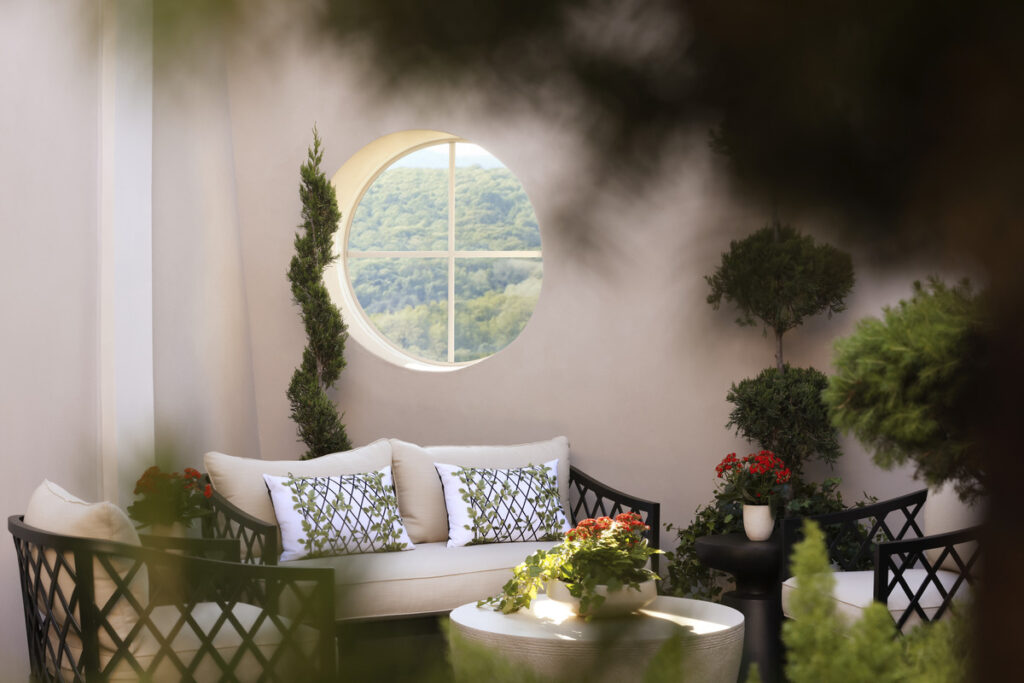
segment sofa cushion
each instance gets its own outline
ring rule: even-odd
[[[511,570],[538,549],[549,549],[556,544],[551,542],[506,543],[448,548],[444,542],[417,544],[413,551],[398,553],[372,553],[291,561],[282,565],[290,567],[329,567],[335,569],[335,584],[336,615],[338,619],[350,619],[424,615],[446,612],[460,605],[495,595],[512,576]]]
[[[411,539],[414,544],[448,541],[448,517],[442,485],[434,466],[434,462],[462,466],[493,468],[510,468],[543,463],[558,458],[558,489],[564,513],[568,512],[569,460],[569,443],[566,437],[560,436],[550,440],[526,444],[502,446],[441,446],[423,447],[396,439],[390,439],[393,455],[393,472],[401,513]]]
[[[569,527],[558,496],[556,468],[557,459],[542,464],[503,469],[465,467],[435,463],[435,467],[442,481],[448,518],[449,535],[447,545],[451,547],[489,543],[539,541],[560,541]]]
[[[381,439],[368,445],[348,451],[331,454],[308,460],[284,460],[272,461],[232,456],[217,452],[206,453],[204,457],[205,466],[214,488],[230,502],[243,511],[265,522],[277,524],[273,505],[263,478],[264,474],[283,476],[293,475],[298,477],[332,476],[375,471],[391,464],[391,444],[385,439]]]
[[[263,475],[272,499],[282,538],[282,561],[308,557],[407,550],[413,548],[400,516],[391,478],[391,469],[389,465],[375,472],[325,477],[310,477],[300,478]]]
[[[838,614],[849,623],[858,620],[873,600],[874,571],[858,571],[834,572],[836,583],[833,594]],[[941,606],[943,598],[934,582],[930,580],[919,602],[923,611],[931,619]],[[887,607],[897,621],[910,604],[910,599],[898,584],[888,598]],[[797,586],[796,577],[791,577],[782,583],[782,606],[784,615],[791,618],[790,606],[793,593]],[[923,569],[909,569],[903,575],[906,582],[915,595],[927,577],[927,571]],[[937,575],[945,590],[951,591],[959,575],[949,571],[939,570]],[[970,586],[965,582],[960,585],[954,597],[954,602],[966,601],[970,596]],[[908,618],[903,630],[906,631],[921,621],[920,617],[915,613]]]
[[[98,539],[138,546],[141,541],[131,521],[119,507],[109,502],[87,503],[50,481],[44,480],[31,496],[24,517],[24,523],[54,534]],[[120,637],[125,637],[137,621],[137,613],[126,598],[120,596],[114,603],[107,615],[107,620]],[[97,558],[93,563],[95,603],[105,605],[115,594],[118,586],[109,572]],[[56,550],[43,550],[50,568],[57,569],[58,586],[64,597],[70,601],[75,582],[64,568],[57,568]],[[149,585],[147,569],[143,565],[134,575],[128,587],[132,595],[143,606],[149,601]],[[129,572],[134,561],[114,558],[111,562],[113,568],[122,578]],[[53,599],[53,609],[57,620],[62,622],[68,617],[59,599]],[[99,638],[102,647],[114,647],[109,633],[101,629]],[[40,568],[41,580],[45,587],[52,579],[44,568]],[[63,555],[70,568],[74,570],[73,554],[69,552]],[[76,605],[75,612],[78,621]]]

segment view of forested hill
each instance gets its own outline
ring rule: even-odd
[[[414,355],[443,362],[447,360],[448,276],[446,258],[385,258],[352,256],[349,260],[349,273],[357,299],[379,331],[399,347]],[[543,278],[540,258],[460,258],[455,259],[455,361],[464,361],[484,357],[506,346],[524,327],[536,303]],[[349,251],[448,251],[448,170],[425,168],[391,168],[379,177],[364,195],[355,214],[349,240]],[[455,169],[455,250],[460,251],[539,251],[540,237],[535,214],[518,180],[507,169],[472,166]]]

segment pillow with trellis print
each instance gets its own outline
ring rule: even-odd
[[[391,468],[387,466],[374,472],[335,476],[305,477],[262,475],[271,496],[282,538],[282,561],[338,555],[409,550],[413,547],[401,518],[392,481]]]
[[[468,467],[438,463],[434,464],[442,482],[449,523],[448,547],[492,543],[560,540],[570,527],[564,515],[560,501],[557,478],[558,459],[554,459],[543,464],[507,469]]]

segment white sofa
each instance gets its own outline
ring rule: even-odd
[[[205,465],[215,493],[211,500],[215,514],[206,520],[203,533],[211,537],[240,539],[243,561],[276,565],[280,547],[273,506],[261,475],[323,476],[369,472],[391,464],[399,509],[415,549],[408,551],[335,556],[282,562],[283,566],[333,568],[335,577],[335,611],[337,620],[365,620],[442,614],[462,604],[496,594],[511,576],[511,569],[537,549],[554,547],[555,542],[527,542],[447,547],[448,524],[442,485],[433,465],[437,462],[466,466],[504,468],[543,463],[557,458],[559,494],[567,519],[572,523],[584,517],[638,510],[652,527],[651,543],[657,546],[658,504],[622,494],[596,482],[570,466],[569,443],[564,436],[547,441],[511,446],[437,446],[425,448],[396,439],[381,439],[363,447],[306,461],[267,461],[241,458],[214,452],[206,454]]]

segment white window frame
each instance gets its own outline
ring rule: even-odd
[[[542,250],[497,251],[493,250],[456,250],[455,245],[455,165],[456,143],[468,141],[460,137],[435,131],[405,131],[380,138],[351,158],[333,178],[343,218],[343,225],[336,235],[336,251],[340,256],[331,275],[326,276],[327,285],[336,302],[340,303],[351,335],[376,355],[408,368],[423,370],[451,370],[472,365],[489,357],[465,361],[455,361],[455,262],[459,259],[491,258],[495,259],[528,258],[542,259]],[[360,202],[376,180],[398,160],[420,149],[448,144],[448,201],[447,250],[353,250],[348,245],[354,216]],[[359,303],[347,270],[350,258],[445,258],[447,270],[447,361],[440,361],[419,357],[396,344],[377,329]],[[345,191],[355,175],[363,177],[355,193]],[[370,174],[366,172],[372,165],[376,166]]]

